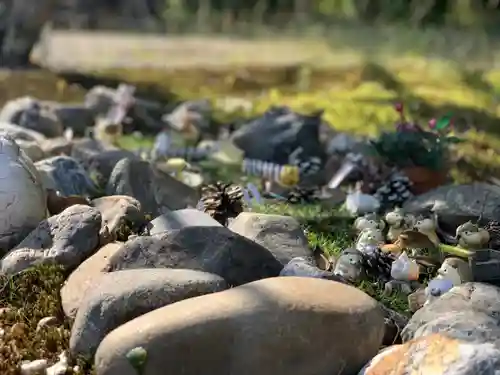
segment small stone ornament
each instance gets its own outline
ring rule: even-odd
[[[399,208],[395,208],[394,210],[387,212],[385,216],[385,220],[389,227],[387,234],[387,240],[391,242],[396,241],[399,235],[406,229],[405,216],[403,211]]]
[[[355,247],[357,250],[367,254],[371,253],[374,249],[384,244],[384,238],[383,234],[380,230],[376,229],[364,229],[358,236]]]
[[[380,202],[376,198],[371,195],[365,194],[361,191],[361,187],[359,184],[355,189],[350,191],[347,196],[345,202],[345,208],[351,215],[356,216],[363,215],[367,213],[373,213],[378,211],[380,207]]]
[[[425,304],[428,304],[449,290],[453,287],[473,280],[472,272],[468,263],[461,259],[453,257],[445,259],[443,263],[437,272],[437,276],[429,283],[425,291],[426,293],[426,300]]]
[[[414,230],[405,230],[397,237],[396,241],[392,244],[382,245],[382,251],[389,252],[400,255],[404,251],[409,251],[412,256],[430,254],[434,255],[434,254],[438,253],[438,249],[432,241],[424,233]]]
[[[456,237],[459,247],[470,250],[475,250],[485,248],[490,240],[490,235],[488,231],[469,221],[457,227],[456,233]]]
[[[409,258],[405,251],[392,263],[391,272],[392,279],[384,285],[384,294],[391,294],[395,288],[407,295],[413,292],[413,290],[417,289],[419,285],[418,281],[420,274],[420,267],[414,260]]]
[[[365,215],[360,217],[355,220],[354,225],[355,228],[358,233],[365,229],[373,229],[377,230],[382,231],[385,229],[385,222],[375,214],[367,214]]]
[[[424,234],[433,242],[435,246],[439,246],[440,242],[439,238],[436,232],[437,227],[437,223],[435,218],[431,216],[427,217],[420,216],[422,217],[417,217],[414,225],[414,229]]]
[[[425,293],[426,299],[424,305],[428,304],[433,300],[439,297],[445,293],[453,288],[453,283],[450,279],[442,278],[435,278],[430,281],[428,285],[425,289]]]
[[[355,249],[351,248],[347,248],[342,252],[337,260],[336,260],[333,274],[349,282],[354,283],[363,280],[366,276],[364,268],[364,259],[363,254],[359,251]]]

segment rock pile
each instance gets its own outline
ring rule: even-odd
[[[478,283],[467,283],[453,289],[417,312],[409,321],[333,274],[331,265],[319,267],[317,253],[310,247],[300,222],[289,216],[242,212],[225,227],[196,207],[200,192],[131,153],[96,139],[63,137],[64,130],[72,126],[70,111],[54,110],[29,121],[25,115],[28,98],[7,105],[0,114],[0,130],[0,171],[3,187],[0,196],[0,241],[2,252],[0,271],[3,275],[18,275],[30,267],[45,264],[61,266],[68,276],[60,293],[64,314],[73,320],[67,353],[62,353],[58,364],[49,363],[43,358],[19,365],[23,374],[49,373],[62,374],[70,370],[71,359],[83,356],[94,362],[96,375],[136,375],[138,366],[143,374],[154,375],[169,372],[187,374],[282,374],[309,375],[356,374],[367,363],[361,374],[372,375],[405,373],[409,368],[420,373],[469,375],[499,371],[500,315],[500,288]],[[307,126],[286,127],[289,146],[295,148],[302,132],[318,132],[317,118],[312,116]],[[408,202],[415,209],[441,199],[446,203],[455,200],[456,195],[439,190]],[[247,143],[249,155],[254,153],[250,128],[235,133],[236,141]],[[401,326],[404,344],[389,347],[377,355],[383,344],[390,344]],[[75,122],[75,132],[83,134],[93,123]],[[481,186],[455,188],[463,195],[471,188],[477,197]],[[498,218],[493,205],[486,205],[487,216]],[[452,216],[459,208],[449,204],[443,209]],[[87,112],[83,107],[74,113],[87,113],[93,119],[95,108]],[[275,121],[286,114],[275,113],[266,120]],[[59,323],[48,317],[39,326]],[[317,147],[308,145],[308,153]]]

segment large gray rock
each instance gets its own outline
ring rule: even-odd
[[[85,170],[76,159],[66,156],[58,156],[40,161],[34,164],[42,176],[45,188],[58,191],[65,196],[77,195],[84,196],[93,196],[99,193],[97,188]]]
[[[165,109],[161,104],[136,97],[135,96],[127,113],[127,120],[131,120],[131,128],[140,131],[157,133],[162,130],[164,124],[161,120],[161,116],[165,113]],[[110,87],[100,86],[95,86],[87,92],[85,99],[85,106],[96,116],[104,116],[108,114],[110,110],[115,104],[116,89]]]
[[[236,146],[243,150],[246,158],[255,159],[273,162],[279,164],[288,164],[291,153],[299,148],[303,148],[303,157],[319,156],[322,160],[324,157],[323,148],[319,139],[319,131],[322,121],[322,113],[307,115],[302,115],[294,112],[288,107],[270,108],[265,114],[240,128],[232,134],[231,139]]]
[[[120,241],[127,241],[129,234],[137,234],[146,226],[147,222],[141,208],[140,202],[129,196],[107,196],[92,200],[91,205],[100,211],[102,218],[102,225],[107,227],[111,235],[116,239]]]
[[[241,235],[263,246],[273,253],[280,262],[285,265],[291,260],[296,257],[308,257],[312,256],[312,252],[309,248],[308,241],[301,226],[294,217],[275,215],[271,215],[248,212],[243,212],[234,219],[229,226],[232,231]]]
[[[307,258],[301,257],[295,257],[288,262],[285,266],[280,273],[280,276],[287,276],[308,277],[319,278],[333,280],[340,282],[343,281],[339,277],[335,275],[331,272],[319,269],[316,265],[312,257]]]
[[[47,139],[40,143],[42,149],[48,158],[49,157],[64,155],[71,155],[73,145],[73,141],[69,140],[64,137],[59,137],[57,138],[53,138]]]
[[[500,366],[500,350],[495,346],[489,343],[473,343],[452,338],[439,334],[433,334],[413,340],[403,345],[395,345],[380,352],[358,375],[405,374],[460,375],[498,374]]]
[[[144,212],[155,217],[169,210],[183,209],[189,206],[195,207],[199,199],[199,194],[192,188],[156,168],[149,163],[141,160],[124,159],[117,163],[109,179],[106,190],[107,195],[128,195],[134,197],[140,202]]]
[[[28,129],[34,130],[48,137],[57,137],[63,134],[64,128],[50,107],[44,106],[39,100],[27,96],[12,100],[6,103],[0,112],[0,121],[13,123]]]
[[[383,317],[376,301],[356,288],[338,283],[313,278],[280,277],[259,281],[218,293],[188,299],[153,311],[131,321],[108,334],[99,346],[95,358],[96,375],[136,375],[135,371],[125,356],[132,348],[141,347],[148,353],[143,372],[149,375],[162,375],[167,367],[169,373],[189,375],[209,374],[272,375],[311,375],[353,374],[378,352],[383,333]]]
[[[89,206],[75,205],[66,209],[60,214],[43,221],[15,248],[5,255],[0,261],[1,272],[5,274],[14,274],[36,264],[49,264],[54,263],[59,264],[69,269],[76,267],[94,253],[99,243],[99,233],[101,226],[101,216],[98,210]]]
[[[36,131],[28,129],[22,127],[8,122],[4,122],[0,121],[0,135],[6,135],[10,136],[17,141],[18,140],[31,141],[36,143],[41,144],[46,141],[46,137],[42,134]]]
[[[413,212],[432,207],[435,212],[439,215],[446,216],[481,216],[485,219],[490,220],[500,221],[500,187],[480,182],[467,185],[449,185],[443,186],[421,195],[416,196],[406,202],[403,208],[409,212]]]
[[[95,121],[94,113],[88,108],[82,104],[51,103],[50,104],[53,111],[65,129],[67,128],[71,128],[76,136],[83,136],[88,128],[92,127],[94,125]]]
[[[46,192],[43,186],[41,177],[32,162],[26,154],[10,136],[0,136],[0,178],[1,182],[0,197],[0,250],[2,254],[17,244],[46,217],[47,207]]]
[[[97,183],[100,188],[104,189],[114,168],[119,161],[125,158],[137,159],[138,157],[131,152],[126,150],[119,149],[113,146],[105,144],[96,140],[85,138],[74,142],[71,152],[71,156],[78,160]],[[113,193],[107,195],[128,195],[126,194],[117,194]]]
[[[45,154],[41,147],[41,146],[47,139],[41,134],[35,131],[28,129],[6,122],[0,122],[0,135],[6,135],[12,137],[20,147],[33,162],[35,162],[44,158]]]
[[[324,279],[345,283],[346,281],[329,271],[325,271],[320,269],[316,266],[313,258],[304,258],[298,257],[292,259],[283,269],[280,273],[280,276],[308,277]],[[408,318],[405,316],[387,307],[380,303],[379,305],[384,314],[384,323],[385,329],[384,334],[383,345],[392,345],[400,339],[401,330],[405,327],[408,322]]]
[[[218,276],[203,272],[190,270],[158,269],[142,269],[115,272],[105,275],[101,278],[97,287],[91,290],[81,304],[71,330],[70,347],[71,353],[75,355],[93,356],[99,344],[110,331],[135,318],[158,308],[186,299],[220,291],[227,289],[227,283]]]
[[[33,141],[19,140],[15,140],[18,145],[34,163],[45,158],[45,154],[42,149],[40,145],[37,142]]]
[[[223,226],[206,213],[205,213],[196,209],[183,209],[166,213],[158,217],[151,221],[149,231],[151,235],[153,235],[180,229],[190,226],[213,227],[219,228]]]
[[[109,271],[144,268],[179,268],[199,270],[222,276],[230,285],[239,285],[264,278],[278,276],[283,267],[267,249],[233,232],[222,226],[217,227],[215,224],[211,226],[186,226],[151,236],[143,236],[131,239],[115,254],[109,260]]]
[[[413,316],[402,332],[402,337],[406,341],[433,333],[441,333],[462,340],[468,341],[491,342],[500,344],[500,288],[491,285],[479,283],[467,283],[454,288],[431,303],[418,310]]]
[[[99,284],[100,278],[106,274],[106,270],[108,266],[108,259],[120,249],[123,243],[114,242],[102,247],[94,254],[77,267],[70,275],[61,289],[60,293],[62,306],[65,314],[71,318],[75,318],[77,312],[81,302],[89,292],[96,288]]]

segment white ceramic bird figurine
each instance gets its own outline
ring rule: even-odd
[[[349,191],[345,201],[345,207],[350,214],[357,216],[378,211],[380,206],[380,202],[374,197],[372,195],[364,194],[361,190],[359,185],[353,190]]]

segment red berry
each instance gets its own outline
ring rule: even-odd
[[[402,112],[403,110],[403,104],[401,103],[396,103],[395,106],[395,110],[398,112]]]

